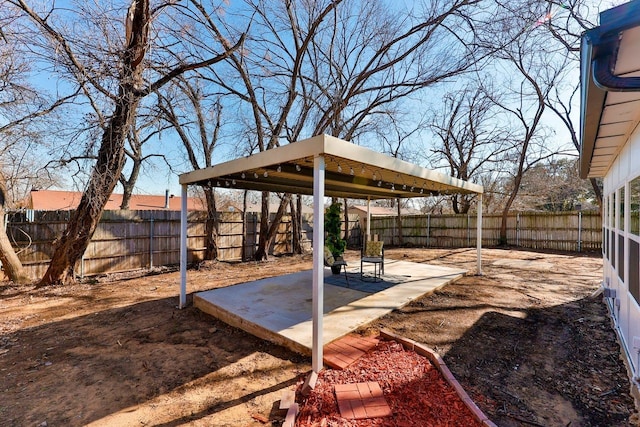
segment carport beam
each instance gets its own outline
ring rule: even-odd
[[[312,370],[317,373],[321,371],[323,367],[323,316],[324,284],[324,266],[323,262],[324,250],[324,203],[325,181],[325,160],[323,155],[318,155],[314,157],[314,170],[313,197],[314,201],[313,248],[312,313]]]

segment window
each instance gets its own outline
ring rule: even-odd
[[[629,280],[628,287],[629,291],[637,302],[640,302],[640,247],[639,243],[633,240],[629,240]]]
[[[624,281],[625,259],[625,251],[624,242],[625,240],[624,235],[620,234],[618,237],[618,275],[620,279]]]
[[[640,236],[640,177],[637,177],[631,181],[629,185],[630,209],[630,232],[636,236]]]
[[[625,229],[625,223],[624,225],[625,219],[625,188],[623,187],[619,189],[618,210],[618,216],[619,214],[618,222],[618,226],[619,230],[624,231]]]
[[[608,202],[609,198],[607,197],[603,197],[602,215],[602,219],[603,227],[607,227],[609,218],[608,206]]]
[[[609,227],[612,229],[616,228],[615,227],[615,207],[616,193],[614,192],[610,194],[609,200],[609,211],[610,209],[609,216]]]

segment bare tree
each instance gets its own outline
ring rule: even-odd
[[[575,209],[579,203],[583,209],[593,208],[597,203],[589,182],[585,180],[575,179],[578,175],[578,157],[568,158],[551,159],[536,164],[525,173],[521,185],[521,190],[513,205],[516,210],[570,211]]]
[[[123,188],[123,194],[120,209],[127,210],[129,206],[136,184],[145,164],[151,159],[157,157],[162,158],[167,168],[171,169],[172,167],[163,154],[155,154],[153,153],[145,154],[144,150],[145,144],[160,134],[162,130],[158,128],[157,123],[158,119],[153,115],[144,115],[146,121],[140,126],[141,115],[139,114],[133,118],[133,122],[127,135],[127,143],[125,147],[125,154],[128,161],[129,169],[128,171],[123,170],[120,175],[119,182]]]
[[[214,151],[219,141],[223,118],[223,105],[218,95],[206,93],[201,80],[194,78],[189,80],[184,78],[179,78],[174,80],[168,94],[158,94],[158,107],[162,118],[168,122],[174,129],[186,153],[190,164],[193,169],[200,169],[212,166]],[[204,193],[207,207],[206,240],[204,258],[208,260],[216,259],[218,255],[217,238],[219,226],[214,189],[214,183],[202,187]]]
[[[239,98],[248,108],[248,114],[253,119],[250,129],[254,143],[248,143],[248,153],[254,150],[263,151],[277,147],[288,129],[298,128],[298,132],[289,136],[296,139],[303,127],[288,125],[289,115],[293,113],[298,94],[296,88],[310,43],[319,31],[326,18],[343,0],[331,0],[331,1],[307,3],[304,17],[306,21],[302,27],[298,21],[297,3],[291,2],[271,4],[271,2],[259,1],[247,5],[251,10],[253,21],[252,32],[248,34],[246,48],[229,56],[228,62],[240,79],[229,79],[227,75],[215,73],[215,81],[230,94]],[[269,222],[269,192],[263,192],[262,197],[259,241],[255,256],[256,260],[266,259],[281,218],[291,195],[283,195],[275,220]],[[210,22],[210,29],[219,38],[222,34],[221,30],[214,22]],[[305,114],[295,110],[299,123],[303,123]],[[277,70],[269,70],[266,64],[270,62]],[[277,61],[270,59],[277,52]],[[276,100],[283,100],[279,104]]]
[[[580,60],[579,56],[581,35],[584,31],[596,26],[594,20],[596,11],[593,3],[585,0],[573,0],[568,2],[553,0],[539,1],[545,13],[544,18],[537,23],[537,27],[542,31],[547,31],[550,35],[546,49],[560,51],[564,55],[563,75],[559,82],[549,94],[546,102],[548,107],[560,120],[564,125],[576,150],[580,152],[580,144],[578,136],[577,127],[574,123],[573,108],[576,102],[575,95],[579,93],[581,79],[577,78]],[[598,205],[602,207],[602,193],[601,182],[595,178],[588,178],[595,194]]]
[[[14,282],[22,283],[30,280],[7,235],[6,211],[19,205],[28,195],[31,189],[51,186],[56,180],[56,176],[45,168],[45,162],[39,160],[45,156],[48,149],[45,134],[55,134],[56,127],[57,111],[65,106],[73,94],[52,100],[37,90],[29,80],[32,70],[32,65],[25,54],[28,49],[21,41],[21,30],[14,15],[10,11],[3,8],[0,12],[0,206],[0,256],[5,274]]]
[[[178,43],[162,44],[172,37],[162,38],[162,34],[150,35],[152,18],[159,29],[163,28],[162,21],[158,19],[168,3],[150,11],[149,0],[137,0],[132,2],[126,15],[126,25],[120,39],[124,39],[124,48],[118,48],[107,40],[77,39],[63,27],[59,29],[55,27],[56,6],[39,13],[23,0],[9,0],[5,3],[14,6],[16,14],[23,14],[42,36],[42,47],[50,47],[56,53],[54,57],[88,98],[103,127],[95,163],[79,204],[74,212],[66,229],[57,241],[50,265],[40,284],[61,283],[73,280],[74,264],[83,254],[94,232],[105,204],[119,179],[125,162],[125,142],[140,101],[175,78],[191,70],[210,66],[226,58],[228,54],[240,46],[243,37],[233,46],[225,38],[218,38],[222,50],[217,52],[205,49],[200,42],[195,49],[187,50],[188,56],[169,50],[171,46],[185,47],[186,39],[193,41],[199,39],[183,36]],[[158,76],[154,81],[147,83],[144,71],[152,69],[146,57],[152,39],[163,48],[158,50],[166,54],[154,69]],[[102,57],[97,54],[105,41],[109,51]],[[104,114],[98,102],[104,102],[111,112]],[[112,22],[101,19],[98,24],[107,28]],[[107,84],[113,84],[117,90],[111,91]]]
[[[255,148],[260,151],[273,148],[284,142],[294,142],[305,136],[327,133],[337,137],[356,141],[367,132],[372,132],[383,117],[393,116],[401,99],[414,95],[418,91],[466,71],[476,60],[477,50],[468,49],[462,40],[473,31],[462,31],[466,26],[465,14],[470,12],[477,1],[462,0],[429,3],[418,9],[420,14],[414,16],[406,10],[387,8],[381,2],[325,1],[315,2],[288,2],[278,3],[259,1],[250,4],[253,19],[252,30],[247,37],[246,49],[233,55],[228,62],[238,73],[239,79],[230,79],[227,74],[217,74],[216,82],[247,104],[248,116],[253,118],[250,130],[255,136]],[[269,193],[264,193],[261,232],[256,258],[264,260],[269,243],[265,238],[278,225],[277,221],[268,222],[268,207]]]
[[[511,138],[510,131],[498,117],[498,108],[494,101],[497,97],[491,88],[480,83],[476,85],[470,85],[457,92],[451,92],[444,96],[442,109],[436,113],[430,127],[437,138],[437,142],[432,149],[431,164],[435,167],[443,166],[447,168],[450,176],[467,181],[474,179],[480,181],[480,175],[491,172],[494,168],[493,163],[502,157]],[[454,194],[449,196],[454,213],[468,213],[474,196]]]
[[[503,85],[507,88],[503,99],[491,98],[495,105],[501,109],[513,132],[512,141],[500,160],[507,166],[509,189],[503,205],[500,233],[500,244],[506,244],[507,217],[521,187],[524,173],[535,164],[556,155],[562,148],[548,142],[549,138],[542,120],[547,105],[546,101],[549,94],[558,83],[562,73],[562,66],[550,67],[546,66],[550,60],[550,52],[540,46],[546,39],[545,35],[537,30],[535,25],[538,12],[535,8],[529,9],[524,5],[522,9],[513,9],[519,6],[510,3],[505,6],[501,5],[497,12],[500,24],[492,36],[498,39],[502,47],[494,53],[495,62],[494,69],[500,71],[503,78]]]

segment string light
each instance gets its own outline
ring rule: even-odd
[[[393,183],[391,186],[391,191],[395,191],[395,187]]]
[[[242,171],[241,178],[243,179],[247,178],[246,177],[245,173],[243,172]]]
[[[236,185],[236,181],[234,178],[232,181],[232,185]]]
[[[353,167],[350,167],[350,174],[352,177],[355,173]]]
[[[337,169],[339,173],[342,173],[342,168],[340,164],[338,163]]]
[[[258,176],[257,172],[254,172],[254,178],[257,179],[258,177]]]
[[[372,177],[372,181],[373,180],[375,181],[377,178],[377,176],[375,172],[374,172]]]
[[[263,175],[266,179],[269,175],[268,172],[269,171],[265,171]]]
[[[381,187],[382,183],[382,181],[379,181],[378,183],[378,187]]]
[[[225,184],[228,188],[229,186],[230,185],[228,181],[225,180]]]
[[[280,173],[282,169],[280,165],[278,165],[277,170],[278,173]]]
[[[295,169],[296,167],[296,171],[300,172],[301,170],[301,168],[299,164],[296,164]]]

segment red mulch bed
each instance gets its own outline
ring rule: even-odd
[[[448,426],[482,426],[437,369],[426,358],[404,348],[401,344],[394,341],[380,341],[379,345],[344,370],[336,370],[326,369],[319,373],[316,387],[302,403],[296,426],[301,427],[324,426],[328,427],[347,426],[423,426],[427,427]],[[344,419],[340,415],[334,392],[334,384],[357,383],[377,380],[393,413],[392,417],[357,420]]]

